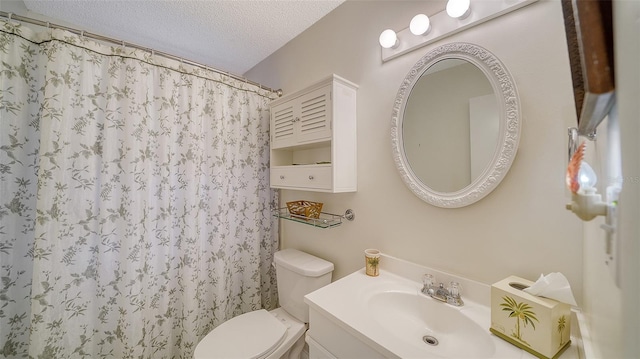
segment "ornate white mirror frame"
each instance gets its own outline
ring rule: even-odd
[[[473,204],[486,196],[497,187],[500,182],[504,179],[515,158],[520,138],[521,121],[520,104],[514,80],[506,68],[499,59],[487,50],[479,46],[467,43],[450,43],[437,47],[429,52],[417,62],[403,81],[396,98],[393,109],[391,134],[393,158],[403,180],[413,193],[431,205],[444,208],[458,208]],[[490,82],[498,102],[499,120],[499,133],[498,142],[492,159],[482,173],[463,189],[453,192],[439,192],[429,187],[418,178],[412,170],[405,153],[403,138],[403,123],[405,110],[411,90],[424,73],[434,64],[445,59],[460,59],[472,63],[482,71]]]

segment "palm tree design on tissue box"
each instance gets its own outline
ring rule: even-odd
[[[565,344],[564,343],[562,336],[563,332],[566,327],[566,319],[565,315],[562,315],[558,320],[557,332],[558,331],[560,335],[560,342],[559,347],[561,347]]]
[[[530,305],[524,302],[519,303],[509,296],[505,296],[501,299],[505,302],[500,304],[503,311],[509,312],[508,317],[516,319],[515,331],[512,332],[511,336],[530,347],[530,345],[522,338],[521,323],[525,328],[529,325],[531,325],[535,331],[535,325],[534,321],[538,321],[535,313]]]

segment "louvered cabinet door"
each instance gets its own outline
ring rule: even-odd
[[[325,86],[295,99],[272,108],[271,132],[272,136],[271,148],[280,148],[331,139],[331,108],[330,104],[331,98],[331,86]]]
[[[332,134],[331,127],[331,87],[327,86],[316,90],[308,94],[301,96],[297,104],[298,108],[295,124],[295,130],[297,133],[298,142],[301,144],[312,142],[316,142],[331,139]]]
[[[294,103],[288,102],[277,106],[273,107],[271,111],[271,125],[270,129],[271,133],[271,148],[279,148],[291,146],[296,144],[297,140],[295,137],[295,133],[294,128],[296,124],[296,119],[297,117],[294,113]]]

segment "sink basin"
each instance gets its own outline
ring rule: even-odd
[[[367,301],[367,308],[370,313],[374,313],[373,318],[379,329],[384,331],[389,335],[406,344],[439,357],[452,358],[485,358],[492,357],[495,352],[495,345],[488,331],[479,325],[464,313],[466,307],[455,307],[441,302],[417,292],[388,291],[372,294]]]

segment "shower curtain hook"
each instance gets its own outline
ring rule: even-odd
[[[8,13],[8,21],[11,22],[13,14],[14,13],[9,12],[11,13]]]
[[[81,40],[85,41],[84,40],[84,30],[81,30],[80,35]]]
[[[48,20],[46,23],[46,26],[49,30],[51,28],[50,23]]]

